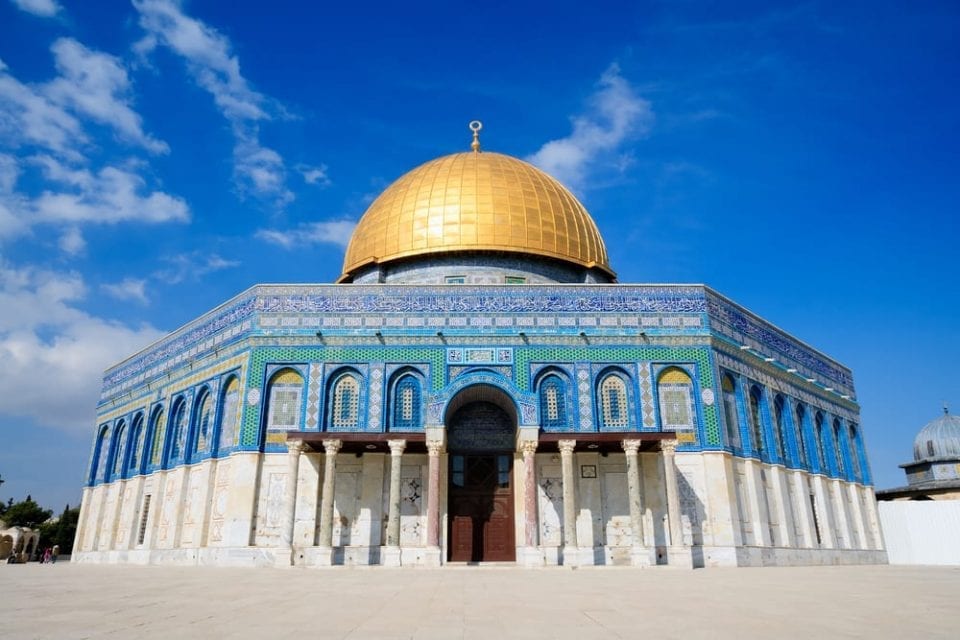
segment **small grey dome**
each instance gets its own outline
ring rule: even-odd
[[[960,417],[949,414],[948,410],[944,407],[944,414],[923,427],[914,439],[914,461],[921,461],[942,458],[960,458]]]

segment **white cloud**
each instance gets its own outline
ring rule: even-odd
[[[305,183],[322,187],[326,187],[333,184],[328,175],[328,167],[324,164],[317,166],[313,166],[302,164],[298,164],[296,168],[303,178]]]
[[[347,246],[356,226],[356,221],[346,219],[303,224],[294,229],[287,230],[263,229],[257,231],[256,236],[261,239],[288,249],[297,246],[315,244],[332,244],[343,247]]]
[[[82,158],[76,147],[85,144],[88,139],[82,128],[80,121],[67,112],[64,107],[53,102],[47,97],[19,81],[7,72],[7,67],[0,62],[0,140],[11,146],[18,146],[24,144],[34,144],[74,159]]]
[[[620,145],[632,137],[641,136],[649,132],[654,117],[650,103],[637,95],[630,83],[621,76],[619,67],[614,63],[602,75],[596,92],[589,98],[587,111],[572,118],[573,131],[567,137],[550,141],[526,159],[572,188],[582,189],[592,164],[610,154],[615,154]]]
[[[37,86],[24,84],[11,75],[0,61],[0,146],[34,154],[19,158],[0,153],[0,240],[27,234],[38,224],[53,225],[59,238],[58,245],[67,255],[78,255],[86,248],[79,225],[97,223],[187,221],[190,210],[183,199],[148,187],[146,181],[134,171],[139,166],[129,161],[123,166],[103,166],[96,170],[90,169],[86,151],[92,142],[83,125],[90,120],[107,126],[125,140],[154,152],[166,152],[167,145],[143,132],[141,117],[129,105],[130,82],[119,59],[91,50],[74,40],[64,38],[56,41],[52,47],[59,75],[49,82]],[[30,193],[18,192],[16,188],[20,173],[27,167],[38,167],[45,181],[32,184]]]
[[[121,137],[154,153],[166,153],[170,150],[167,144],[145,133],[142,127],[142,118],[129,105],[130,82],[126,71],[118,58],[101,52],[92,51],[73,39],[61,37],[51,47],[60,76],[43,87],[43,92],[54,102],[104,125],[114,128]]]
[[[37,156],[32,159],[41,166],[48,180],[62,184],[65,189],[57,192],[45,191],[30,202],[29,208],[35,222],[101,223],[108,224],[130,221],[151,223],[186,222],[190,217],[189,207],[182,199],[160,191],[144,192],[145,182],[142,177],[125,169],[109,166],[103,168],[95,174],[88,170],[71,168],[48,156]]]
[[[223,258],[217,254],[206,254],[200,251],[196,251],[189,253],[179,254],[163,258],[169,266],[154,273],[152,277],[167,284],[177,284],[187,279],[198,280],[204,275],[217,271],[235,267],[240,265],[240,261],[228,260]]]
[[[20,10],[42,17],[51,17],[57,14],[62,8],[56,0],[11,0]]]
[[[58,242],[60,249],[69,255],[73,256],[82,254],[86,248],[86,242],[82,234],[78,228],[74,227],[68,227],[61,236]]]
[[[0,415],[33,418],[38,424],[76,433],[89,433],[95,418],[95,403],[105,368],[141,349],[162,336],[163,332],[149,325],[135,327],[93,316],[79,309],[76,304],[85,297],[86,287],[77,273],[50,272],[30,268],[16,269],[0,263],[0,308],[16,312],[0,314],[0,359],[5,364],[0,369]]]
[[[133,278],[128,277],[117,283],[107,284],[102,284],[101,289],[110,296],[120,300],[133,300],[145,305],[149,303],[145,290],[146,280]]]
[[[230,40],[205,23],[184,14],[178,0],[133,0],[134,6],[140,14],[140,24],[147,34],[134,48],[143,57],[158,46],[165,46],[184,59],[195,82],[209,93],[225,118],[230,122],[236,141],[234,149],[234,172],[236,182],[242,195],[252,195],[281,207],[293,200],[293,194],[286,186],[287,174],[283,158],[277,152],[262,145],[259,140],[258,122],[271,119],[268,107],[275,107],[270,99],[251,88],[245,77],[241,74],[239,59],[232,53]]]

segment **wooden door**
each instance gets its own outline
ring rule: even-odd
[[[450,481],[449,502],[450,524],[449,536],[450,560],[470,562],[495,561],[515,561],[515,542],[512,481],[512,454],[473,454],[468,455],[450,455]]]

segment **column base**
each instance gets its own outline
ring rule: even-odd
[[[423,550],[422,561],[423,566],[432,567],[440,567],[442,564],[442,553],[440,547],[428,547]]]
[[[564,566],[573,567],[580,566],[581,562],[580,550],[578,547],[564,546],[562,549],[561,565]]]
[[[329,567],[334,565],[334,549],[330,547],[309,547],[304,550],[305,559],[308,566],[325,567]]]
[[[691,547],[681,546],[669,546],[667,549],[667,566],[680,569],[693,569],[693,559]]]
[[[400,567],[402,563],[401,560],[401,548],[398,546],[382,546],[380,553],[380,563],[382,566],[393,567]]]
[[[517,550],[517,564],[523,567],[534,568],[546,566],[543,552],[537,547],[519,547]]]
[[[291,548],[279,548],[274,551],[274,566],[280,568],[291,568],[294,564],[294,550]]]
[[[656,566],[656,556],[655,549],[651,547],[632,547],[630,553],[631,566],[638,567]]]

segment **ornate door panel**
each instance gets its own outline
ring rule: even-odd
[[[450,460],[450,561],[515,561],[515,542],[513,510],[513,493],[511,483],[512,454],[486,455],[475,454],[471,455],[451,455]]]

